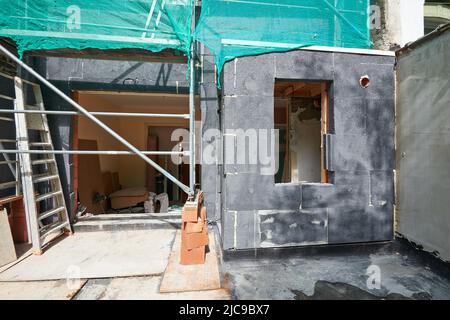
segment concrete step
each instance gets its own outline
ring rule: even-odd
[[[78,222],[73,226],[75,232],[113,231],[136,230],[168,229],[177,229],[181,228],[181,214],[166,214],[105,214],[88,216],[79,218]]]

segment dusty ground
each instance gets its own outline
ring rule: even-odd
[[[0,268],[0,299],[43,299],[66,300],[70,299],[83,300],[108,299],[112,300],[131,299],[230,299],[229,291],[221,289],[204,291],[160,294],[159,289],[175,240],[176,231],[181,226],[180,211],[171,213],[154,215],[134,214],[112,214],[86,217],[75,224],[75,235],[59,238],[40,256],[34,256],[21,249],[23,256],[21,261]]]
[[[138,220],[127,224],[124,231],[123,221],[105,221],[102,216],[101,226],[106,230],[97,236],[98,231],[86,226],[78,227],[78,232],[83,233],[77,246],[85,245],[98,247],[71,252],[83,251],[80,257],[88,256],[76,263],[93,269],[91,274],[96,274],[104,263],[114,263],[106,269],[128,271],[131,276],[111,277],[107,272],[104,276],[80,281],[73,280],[17,281],[17,277],[24,274],[11,271],[0,273],[0,299],[73,299],[77,300],[90,299],[230,299],[295,299],[299,300],[322,299],[450,299],[450,267],[427,254],[414,249],[404,241],[397,240],[391,243],[318,248],[281,249],[276,250],[237,252],[225,254],[222,260],[221,270],[224,289],[207,291],[161,294],[159,290],[165,267],[149,268],[151,274],[135,276],[132,261],[123,261],[124,266],[118,266],[120,260],[109,260],[111,241],[102,238],[110,232],[133,233],[140,235],[143,231],[160,235],[157,240],[152,240],[153,248],[149,248],[146,252],[154,254],[151,260],[157,257],[167,265],[169,251],[166,246],[172,247],[174,231],[178,227],[171,221]],[[126,241],[114,241],[113,245],[117,246],[122,243],[121,258],[134,259],[134,251],[128,248],[137,246],[140,240],[130,243]],[[47,261],[53,251],[59,252],[67,246],[74,246],[73,241],[79,238],[75,237],[70,241],[62,242],[42,256],[43,260]],[[66,265],[60,261],[48,268],[65,270]],[[46,275],[47,271],[43,270],[33,273],[28,270],[29,276]],[[67,255],[66,264],[73,264],[74,257]],[[36,266],[37,258],[32,258],[27,265]],[[146,255],[139,251],[135,254],[140,260]],[[10,282],[1,281],[8,276]],[[155,244],[161,249],[155,251]],[[105,253],[101,252],[100,248],[105,248]],[[25,267],[17,267],[18,272]]]
[[[439,263],[433,258],[406,245],[403,241],[398,240],[392,243],[383,245],[368,245],[363,248],[357,246],[341,249],[335,253],[328,249],[324,253],[317,249],[313,252],[302,251],[292,254],[277,253],[275,258],[261,257],[234,257],[223,264],[223,270],[230,284],[233,299],[292,299],[303,300],[328,299],[450,299],[450,269],[448,265]],[[379,286],[375,286],[374,277],[374,271],[379,273]]]
[[[33,300],[68,300],[72,299],[77,300],[125,300],[129,299],[136,300],[168,300],[172,299],[176,300],[180,299],[195,300],[210,300],[215,299],[226,300],[231,298],[226,290],[218,290],[195,292],[188,292],[163,294],[159,293],[159,287],[161,280],[161,276],[145,276],[143,277],[115,278],[97,279],[91,279],[86,282],[82,281],[80,290],[69,289],[66,280],[30,282],[0,282],[0,300],[14,300],[18,299]]]

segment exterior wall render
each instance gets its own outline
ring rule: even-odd
[[[398,228],[398,232],[411,241],[445,260],[450,261],[450,243],[447,238],[450,232],[449,213],[450,174],[448,169],[450,160],[450,141],[449,126],[450,110],[450,24],[443,31],[430,39],[425,38],[411,48],[404,50],[398,54],[397,84],[397,159],[398,203],[396,217]]]
[[[222,134],[228,129],[263,129],[272,130],[274,126],[274,79],[313,81],[327,81],[331,84],[330,97],[330,133],[327,140],[328,168],[331,180],[329,184],[305,183],[275,184],[273,175],[260,175],[261,165],[224,165],[222,189],[222,240],[224,249],[241,249],[382,241],[393,239],[394,173],[395,162],[394,135],[394,57],[298,50],[285,53],[276,53],[236,59],[226,64],[223,77],[222,104]],[[360,87],[359,80],[362,75],[369,75],[372,84],[366,89]],[[228,151],[225,143],[224,152]]]

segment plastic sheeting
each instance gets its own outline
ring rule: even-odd
[[[203,0],[201,16],[195,34],[195,38],[207,46],[214,54],[218,68],[220,72],[225,62],[237,57],[277,51],[284,51],[314,45],[353,48],[368,48],[372,46],[368,24],[368,18],[369,0]]]
[[[0,4],[3,12],[0,16],[0,36],[9,37],[16,41],[20,56],[26,50],[47,50],[64,48],[81,49],[89,48],[106,49],[139,48],[157,52],[168,48],[177,49],[189,54],[191,38],[191,23],[193,0],[99,0],[93,1],[83,0],[0,0]]]

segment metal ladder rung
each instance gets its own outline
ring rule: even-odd
[[[16,161],[10,160],[12,161],[0,161],[0,165],[17,164],[16,163],[18,162]]]
[[[49,199],[53,197],[55,197],[59,195],[62,195],[62,191],[54,191],[56,192],[52,192],[45,194],[41,195],[37,197],[36,198],[36,202],[38,202]]]
[[[50,163],[54,163],[56,162],[55,159],[38,159],[40,160],[36,160],[32,161],[32,165],[38,165]]]
[[[57,175],[35,175],[37,176],[33,176],[33,181],[35,184],[38,183],[45,182],[47,181],[59,179],[59,176]]]
[[[32,142],[34,143],[29,143],[29,146],[32,147],[47,147],[52,146],[52,144],[47,142]]]
[[[13,100],[15,100],[15,98],[8,96],[0,94],[0,98],[7,100],[15,101]]]
[[[56,214],[64,211],[65,209],[65,207],[61,206],[63,207],[59,207],[46,211],[39,215],[38,219],[41,220],[42,220]]]
[[[16,181],[12,181],[14,182],[10,182],[0,183],[0,190],[12,188],[17,186],[16,185],[19,183]]]
[[[32,130],[40,132],[46,132],[48,133],[49,131],[43,128],[38,128],[40,129],[36,128],[27,128],[28,130]]]
[[[65,221],[65,222],[57,224],[52,224],[55,226],[52,228],[40,235],[41,239],[44,238],[51,233],[52,233],[57,230],[60,229],[67,227],[69,225],[69,221]]]
[[[24,105],[27,111],[28,110],[40,110],[39,106],[38,105],[34,105],[26,104]]]
[[[15,122],[15,120],[11,118],[5,117],[0,117],[0,120],[3,121],[11,122]]]
[[[0,139],[0,143],[16,143],[17,141],[18,140],[10,139]]]

